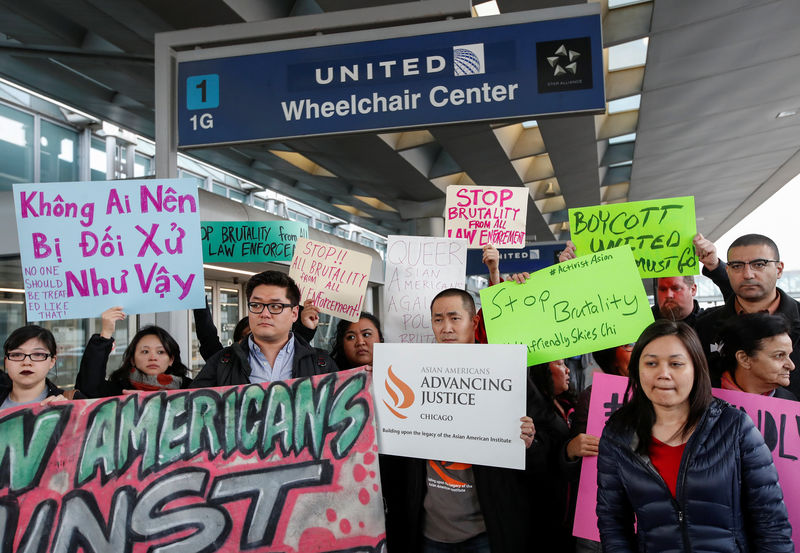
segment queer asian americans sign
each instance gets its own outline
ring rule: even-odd
[[[526,236],[525,230],[529,192],[526,187],[448,186],[445,214],[445,237],[450,238],[464,238],[468,240],[470,248],[479,248],[490,243],[496,247],[524,248]]]
[[[435,339],[430,324],[430,305],[433,298],[440,291],[449,288],[464,289],[465,281],[467,246],[466,240],[441,238],[390,235],[388,239],[385,270],[383,331],[386,342],[433,343]]]
[[[651,278],[698,274],[698,262],[693,243],[696,232],[694,197],[680,197],[667,199],[633,202],[569,209],[571,238],[580,256],[626,245],[632,249],[641,278]]]
[[[537,272],[524,284],[506,282],[483,289],[480,294],[487,335],[490,343],[524,344],[527,348],[529,365],[565,358],[636,341],[644,328],[653,321],[653,315],[629,248],[621,247],[595,254],[579,257]]]
[[[25,544],[40,544],[39,550],[67,552],[78,542],[84,551],[141,553],[164,550],[194,552],[337,552],[378,553],[385,550],[383,509],[369,382],[365,373],[356,370],[291,381],[239,387],[134,394],[94,401],[59,402],[40,407],[3,410],[0,422],[0,541],[8,551],[27,551]]]
[[[204,306],[204,289],[197,190],[196,184],[188,180],[163,179],[92,182],[15,184],[13,189],[26,297],[27,317],[31,321],[92,317],[115,305],[122,305],[129,314],[197,308]]]
[[[374,345],[374,389],[380,453],[387,454],[520,469],[524,469],[524,444],[520,438],[520,417],[525,416],[526,386],[526,368],[524,347],[517,345],[456,344],[383,344]]]

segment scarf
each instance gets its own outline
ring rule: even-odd
[[[133,367],[130,372],[129,377],[130,384],[133,389],[144,391],[177,390],[181,388],[183,381],[181,377],[164,373],[156,375],[149,375]]]

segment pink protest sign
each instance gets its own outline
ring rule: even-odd
[[[448,186],[446,197],[445,224],[445,238],[463,238],[468,240],[470,248],[480,248],[487,244],[491,244],[499,248],[524,248],[526,233],[525,229],[529,190],[525,187],[481,186]]]
[[[300,289],[302,302],[312,298],[316,307],[322,312],[353,322],[358,322],[368,284],[372,261],[369,255],[332,245],[304,238],[298,238],[289,273]]]
[[[712,394],[747,412],[764,436],[766,443],[772,452],[782,488],[790,522],[795,529],[800,528],[800,440],[800,403],[753,394],[719,389],[713,389]],[[587,433],[600,436],[608,417],[622,405],[628,379],[618,376],[596,373],[593,378],[592,394],[587,427]],[[599,536],[595,512],[597,488],[597,457],[583,458],[573,535],[599,541]],[[795,531],[793,538],[797,545],[800,534]]]
[[[358,369],[310,378],[260,385],[168,392],[140,393],[100,400],[51,403],[45,407],[19,408],[0,411],[0,521],[0,541],[6,550],[21,551],[34,543],[36,550],[72,551],[76,543],[85,552],[116,551],[134,553],[168,549],[172,551],[335,552],[379,553],[385,551],[385,533],[372,402],[367,374]]]

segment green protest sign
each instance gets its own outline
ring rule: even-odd
[[[295,246],[299,238],[308,238],[308,224],[290,221],[248,222],[218,222],[204,221],[201,225],[203,256],[203,262],[232,262],[236,263],[253,262],[291,261],[294,254]]]
[[[620,247],[572,259],[536,272],[525,284],[507,282],[483,289],[480,293],[484,319],[489,343],[502,344],[524,344],[527,348],[527,363],[531,365],[587,353],[636,341],[644,328],[654,320],[645,291],[629,247]]]
[[[698,261],[692,241],[697,232],[693,196],[613,204],[570,209],[569,216],[571,239],[575,245],[577,255],[584,255],[626,245],[631,247],[641,278],[651,278],[698,274]]]

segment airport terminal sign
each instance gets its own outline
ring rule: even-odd
[[[448,22],[447,28],[458,29],[441,33],[442,23],[413,26],[414,35],[374,40],[375,31],[348,33],[344,44],[314,46],[315,38],[305,41],[312,47],[262,53],[275,46],[267,43],[258,54],[253,44],[239,49],[178,56],[178,112],[179,146],[183,147],[418,126],[466,121],[490,120],[573,112],[599,112],[605,109],[602,63],[601,23],[599,13],[540,21],[541,15],[534,11],[515,13],[513,18],[503,16]],[[583,14],[598,11],[590,7]]]

